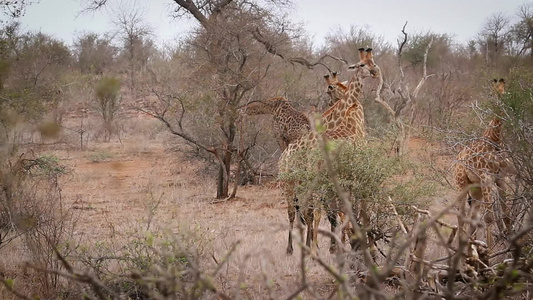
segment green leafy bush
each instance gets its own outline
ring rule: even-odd
[[[97,98],[98,106],[99,111],[103,119],[104,125],[105,140],[109,141],[112,134],[116,131],[114,126],[115,116],[120,106],[120,99],[119,95],[120,91],[120,82],[118,79],[110,77],[104,77],[98,83],[95,88]]]
[[[383,142],[375,142],[354,144],[343,141],[338,142],[330,141],[326,144],[326,149],[333,159],[331,168],[342,189],[348,192],[350,201],[355,212],[362,207],[366,207],[366,211],[369,215],[372,229],[384,234],[394,229],[397,223],[391,219],[393,217],[388,198],[391,198],[402,218],[408,221],[415,215],[410,205],[424,206],[423,198],[431,195],[434,188],[428,180],[412,172],[415,166],[403,161],[399,158],[388,154],[390,147]],[[312,199],[306,205],[318,206],[317,199],[324,201],[337,201],[337,192],[327,171],[324,159],[324,151],[318,148],[298,150],[289,160],[290,167],[287,172],[282,172],[279,177],[282,181],[291,182],[296,182],[296,197],[305,201],[306,197]]]

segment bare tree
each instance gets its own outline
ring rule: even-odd
[[[125,60],[128,77],[130,94],[134,101],[136,98],[136,87],[138,74],[144,70],[153,49],[153,44],[150,38],[152,30],[144,21],[142,12],[140,8],[123,8],[118,9],[115,13],[114,24],[118,30],[123,43],[122,58]]]
[[[478,42],[481,47],[482,52],[485,53],[486,64],[493,63],[491,64],[496,65],[499,57],[503,55],[506,49],[506,45],[508,42],[508,34],[510,30],[510,19],[502,13],[496,13],[487,19],[480,32]]]
[[[229,175],[234,156],[245,152],[236,142],[239,137],[237,123],[239,106],[245,101],[249,101],[257,90],[259,85],[269,72],[274,61],[261,44],[254,42],[253,36],[257,28],[261,28],[266,32],[272,31],[271,24],[275,16],[254,2],[242,1],[187,1],[177,0],[176,16],[191,16],[201,25],[188,40],[182,55],[186,56],[182,66],[188,70],[178,86],[182,88],[181,93],[156,93],[162,105],[159,109],[148,112],[167,125],[171,132],[197,147],[214,155],[219,166],[217,181],[217,198],[227,198],[229,194]],[[186,106],[184,102],[184,92],[212,104],[205,106],[206,120],[211,132],[208,136],[197,135],[187,130],[184,115]],[[285,36],[283,45],[287,47],[290,43],[287,34],[282,32],[282,37]],[[174,120],[171,114],[177,110],[182,111]]]
[[[433,43],[433,38],[430,39],[426,46],[423,57],[423,71],[420,79],[414,89],[411,89],[405,75],[402,62],[404,48],[408,40],[408,36],[405,30],[407,21],[402,29],[403,38],[399,43],[397,58],[398,68],[400,76],[395,89],[388,83],[389,99],[382,99],[382,93],[384,86],[384,81],[382,73],[380,71],[380,81],[376,95],[375,101],[380,104],[387,112],[393,121],[395,126],[398,131],[394,147],[396,155],[405,155],[408,151],[408,143],[418,108],[418,96],[427,79],[435,74],[427,74],[427,63],[428,55]],[[409,111],[405,121],[402,116],[403,110],[409,107]],[[393,107],[390,103],[392,98],[399,98]]]

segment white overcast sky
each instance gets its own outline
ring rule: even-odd
[[[349,0],[294,0],[294,9],[290,12],[294,21],[303,23],[315,46],[323,45],[326,34],[339,28],[347,29],[352,25],[367,26],[377,35],[394,44],[404,23],[408,21],[407,32],[424,32],[429,30],[436,33],[446,33],[454,35],[457,42],[464,42],[474,37],[479,31],[484,21],[493,14],[501,12],[511,17],[515,17],[517,7],[532,0],[367,0],[363,1]],[[79,14],[83,7],[81,0],[41,0],[28,7],[25,16],[20,20],[24,29],[41,31],[72,44],[74,37],[81,32],[96,32],[101,33],[113,30],[113,26],[110,20],[110,8],[117,7],[121,0],[110,0],[111,5],[102,12]],[[191,21],[170,19],[169,15],[174,5],[172,0],[137,0],[136,2],[144,9],[146,22],[153,28],[158,45],[172,41],[189,30]],[[131,6],[132,0],[121,1]]]

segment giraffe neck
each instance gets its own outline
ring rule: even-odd
[[[322,115],[322,120],[323,124],[326,128],[326,132],[336,132],[330,137],[339,138],[356,138],[364,137],[365,133],[364,118],[364,113],[363,108],[359,100],[362,94],[362,79],[357,72],[351,78],[344,96]],[[298,141],[290,145],[285,151],[287,155],[299,149],[312,147],[316,144],[318,137],[316,132],[312,131],[298,140]]]
[[[332,130],[340,125],[345,117],[347,112],[349,108],[356,104],[357,104],[361,111],[361,116],[363,115],[362,106],[359,101],[362,94],[362,79],[356,71],[350,80],[347,89],[343,97],[338,101],[329,109],[324,113],[322,117],[322,121],[327,130]]]
[[[274,116],[278,116],[283,115],[287,113],[292,110],[292,106],[291,106],[287,103],[283,101],[278,101],[272,104],[272,113]]]
[[[345,117],[344,124],[348,131],[352,139],[358,139],[364,137],[365,135],[364,113],[362,105],[357,100],[357,103],[354,103],[348,110]]]
[[[501,130],[502,124],[501,119],[498,117],[494,117],[489,124],[489,125],[485,131],[484,130],[483,137],[487,139],[488,139],[494,143],[499,144],[502,142],[502,128]]]

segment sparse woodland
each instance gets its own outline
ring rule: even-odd
[[[72,45],[41,32],[26,32],[18,21],[29,1],[0,1],[3,14],[12,20],[0,24],[0,299],[533,299],[533,14],[533,2],[526,2],[511,16],[496,13],[479,26],[479,36],[465,44],[439,32],[412,32],[408,22],[398,30],[398,42],[392,45],[368,28],[354,24],[350,29],[331,32],[322,48],[317,48],[305,31],[284,14],[293,5],[288,0],[175,0],[172,4],[173,17],[191,19],[197,24],[186,37],[159,48],[139,6],[114,9],[114,25],[108,34],[80,33]],[[376,68],[364,79],[359,103],[364,111],[365,137],[353,144],[327,138],[333,133],[324,128],[322,112],[339,108],[346,95],[329,107],[334,88],[343,87],[350,93],[350,82],[363,68],[360,48],[371,48]],[[317,143],[292,157],[300,166],[281,173],[278,164],[283,152],[275,138],[283,128],[272,115],[246,115],[247,104],[283,96],[294,108],[308,117]],[[286,253],[288,224],[287,207],[295,207],[294,252]],[[455,182],[457,164],[466,164],[468,184],[461,190]],[[97,13],[118,3],[104,0],[86,2],[88,11]],[[283,198],[281,184],[295,181],[294,200]],[[323,79],[337,71],[339,84]],[[469,161],[458,159],[458,153],[471,153]],[[314,239],[309,229],[315,223]]]

